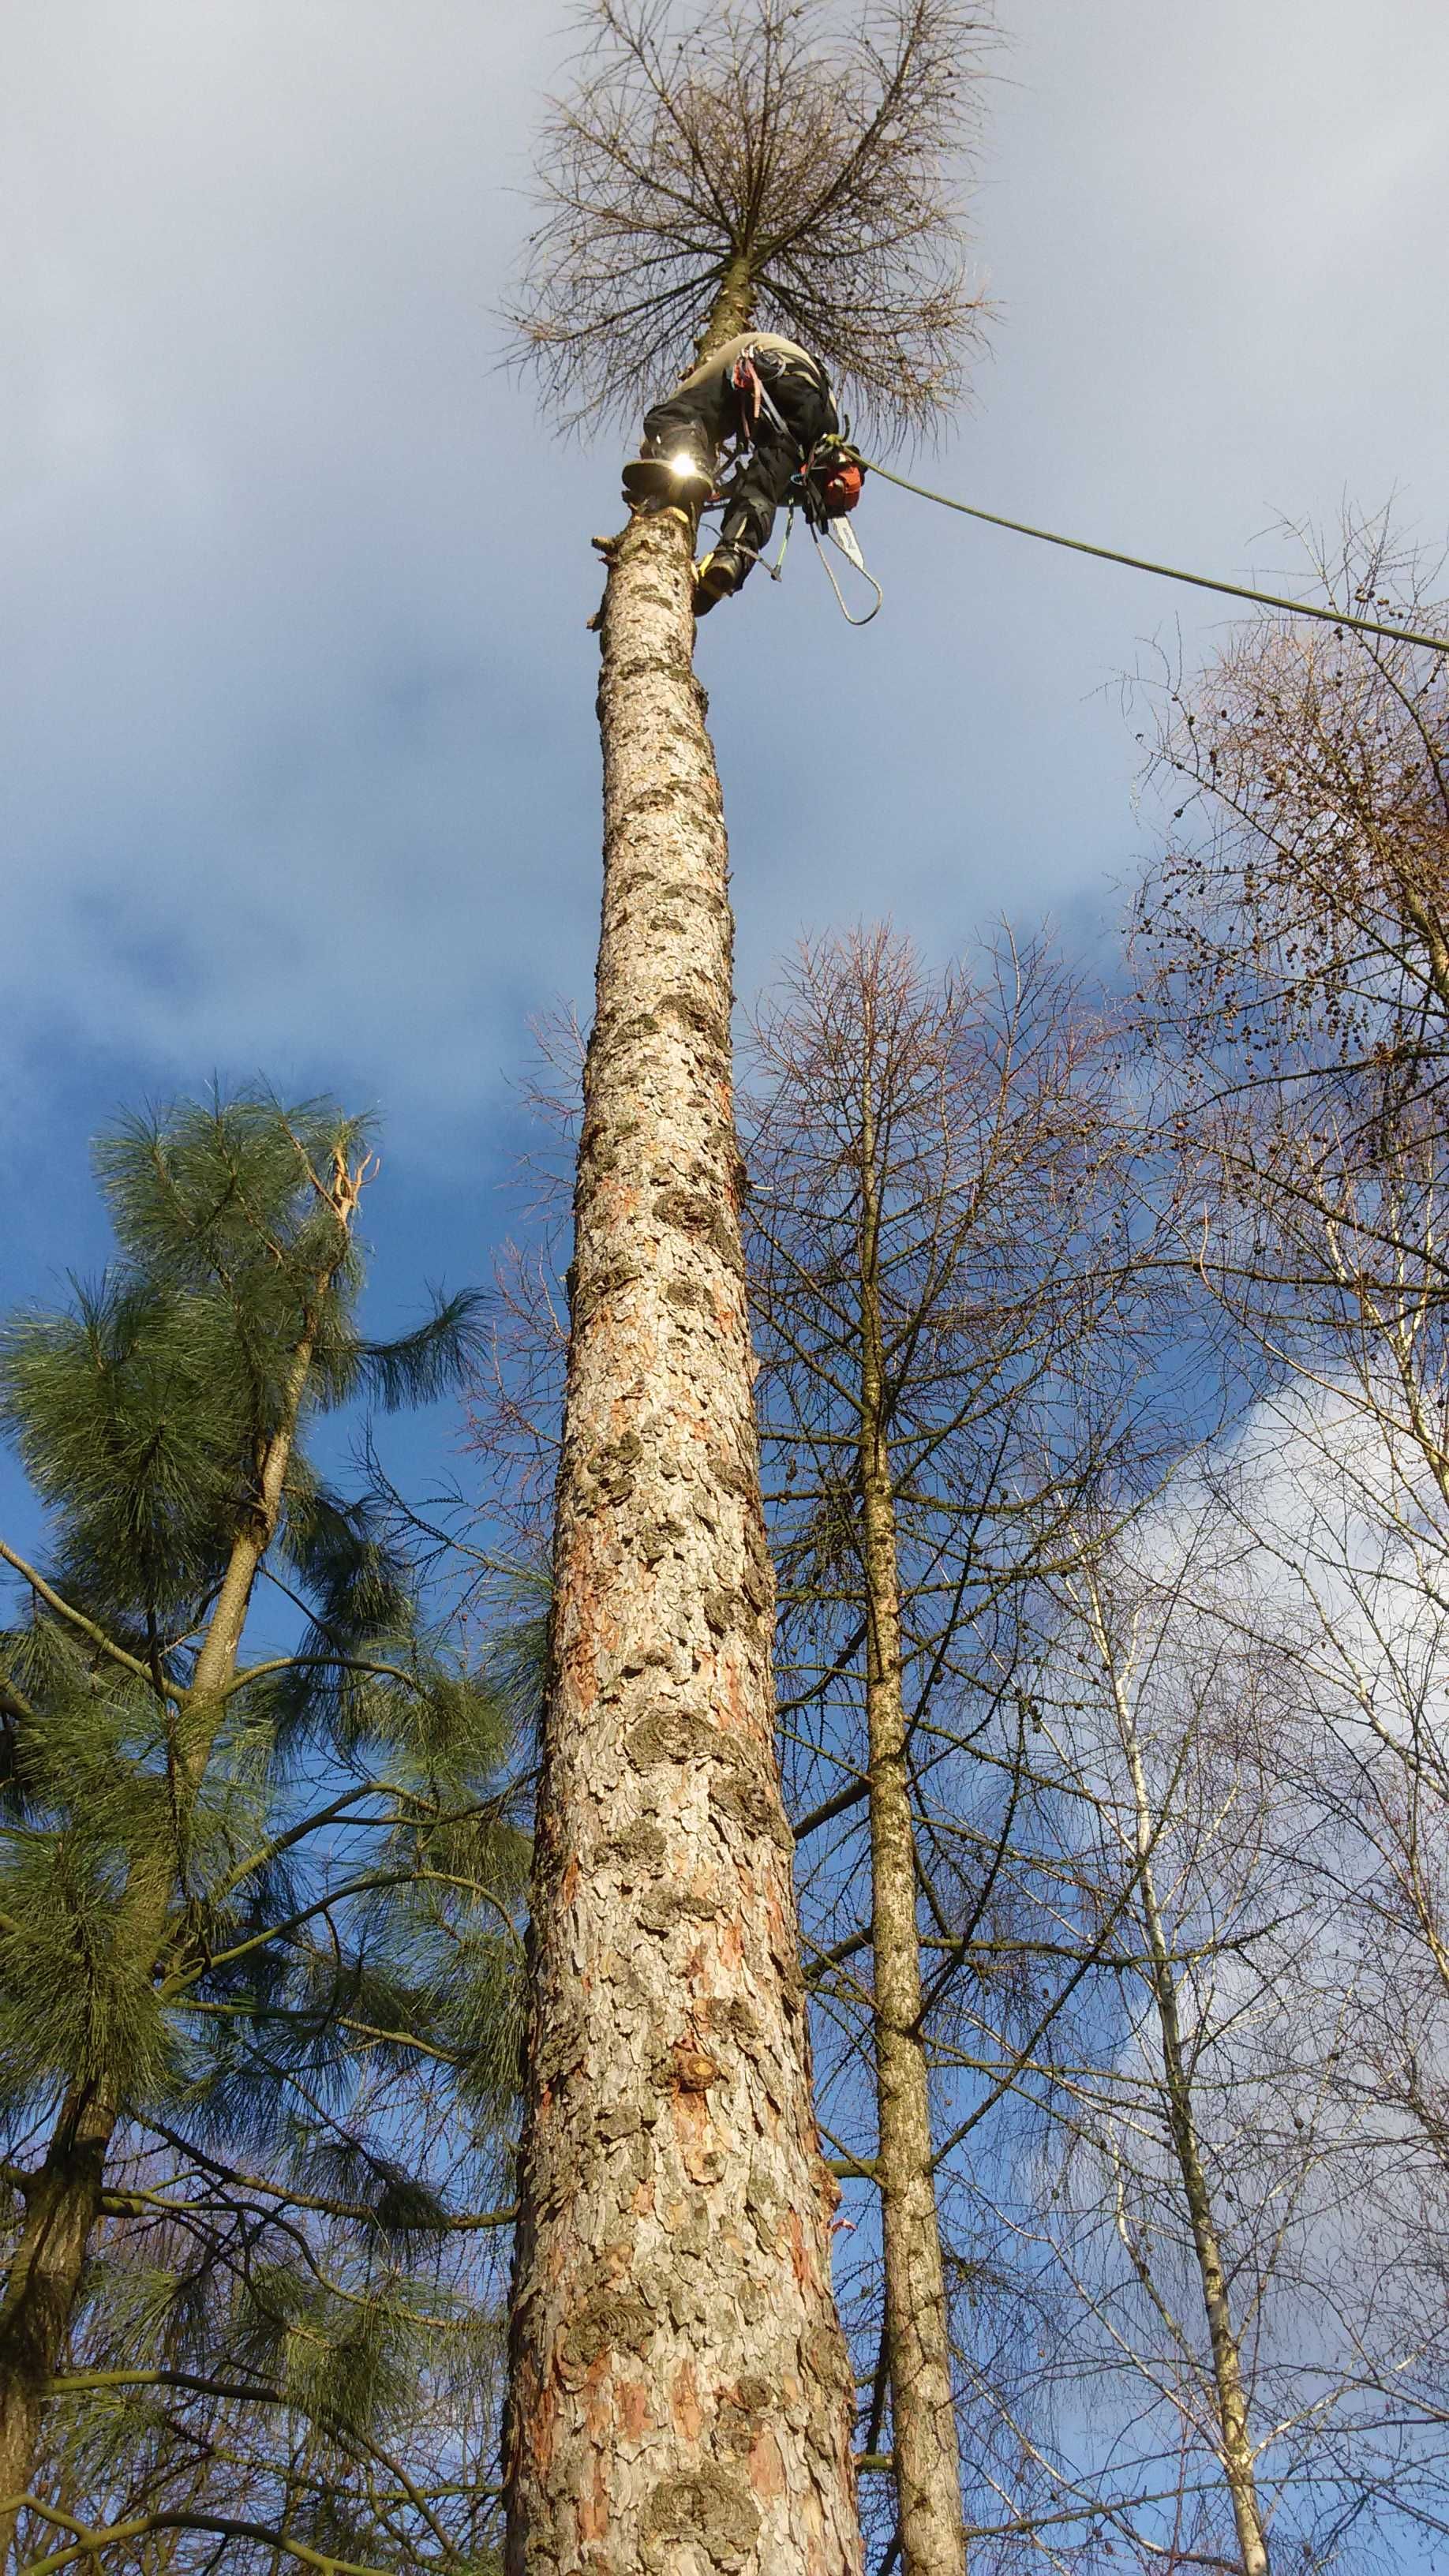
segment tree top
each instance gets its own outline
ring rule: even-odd
[[[551,101],[541,137],[536,198],[541,221],[528,240],[509,314],[515,357],[536,369],[545,402],[571,428],[593,418],[628,416],[663,389],[719,327],[777,329],[809,347],[874,423],[896,433],[929,425],[962,396],[966,357],[981,337],[982,299],[968,277],[964,226],[985,59],[995,41],[993,0],[868,0],[851,16],[834,0],[587,0],[579,14],[586,33],[570,92]]]

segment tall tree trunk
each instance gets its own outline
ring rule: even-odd
[[[1133,1710],[1123,1684],[1094,1580],[1089,1596],[1098,1651],[1111,1682],[1115,1713],[1133,1793],[1136,1852],[1154,2003],[1159,2023],[1168,2126],[1188,2212],[1209,2338],[1221,2457],[1245,2576],[1269,2576],[1269,2554],[1258,2500],[1238,2337],[1233,2324],[1224,2263],[1197,2131],[1191,2076],[1183,2043],[1170,1947],[1156,1889],[1153,1857],[1156,1835]]]
[[[852,2374],[831,2296],[830,2233],[836,2191],[817,2150],[791,1863],[773,1748],[772,1574],[765,1546],[739,1218],[742,1173],[733,1119],[730,1028],[732,933],[720,794],[692,657],[688,529],[667,513],[636,520],[613,547],[602,624],[605,872],[602,931],[576,1190],[575,1285],[555,1542],[555,1591],[533,1893],[533,1979],[505,2448],[509,2576],[849,2576],[861,2566],[851,2458]],[[722,296],[705,350],[748,321],[748,304]]]
[[[927,2066],[923,2038],[915,1847],[902,1684],[897,1536],[890,1457],[879,1283],[879,1210],[871,1081],[868,1064],[862,1103],[860,1271],[860,1463],[863,1551],[867,1598],[867,1708],[878,2125],[877,2181],[881,2193],[886,2335],[903,2576],[964,2576],[966,2561],[958,2444],[949,2357],[948,2319],[934,2179]]]
[[[723,273],[708,327],[699,345],[699,359],[751,327],[754,292],[749,260],[738,253],[728,264]]]
[[[25,2221],[0,2304],[0,2568],[11,2548],[20,2498],[26,2493],[49,2387],[69,2329],[93,2229],[100,2212],[106,2160],[121,2110],[119,2083],[105,2072],[66,2094],[43,2164],[27,2186]],[[316,1318],[312,1318],[293,1355],[280,1424],[257,1460],[257,1488],[233,1544],[177,1723],[175,1762],[182,1825],[199,1791],[236,1665],[257,1574],[277,1526],[296,1428],[311,1369]],[[166,1945],[174,1876],[169,1867],[141,1871],[126,1892],[121,1941],[151,1971]],[[333,1203],[345,1226],[355,1212],[358,1184],[344,1170],[334,1176]],[[330,1275],[319,1281],[319,1308],[330,1285]]]

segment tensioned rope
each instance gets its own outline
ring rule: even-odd
[[[1338,626],[1449,654],[1449,638],[1377,621],[1343,610],[1302,601],[1210,577],[1016,521],[914,483],[873,461],[861,458],[871,472],[909,492],[974,519],[1084,554],[1158,576]]]

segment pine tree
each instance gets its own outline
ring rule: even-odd
[[[773,1755],[772,1582],[764,1535],[740,1232],[742,1173],[731,1104],[731,912],[720,792],[693,663],[689,530],[663,513],[607,542],[599,706],[604,758],[604,909],[575,1198],[574,1298],[555,1542],[554,1618],[533,1896],[534,1976],[505,2469],[513,2576],[601,2571],[849,2571],[860,2564],[850,2457],[851,2375],[831,2296],[831,2186],[816,2145],[787,1828]],[[736,0],[679,18],[666,0],[598,0],[592,50],[545,143],[544,208],[518,310],[523,343],[563,411],[619,410],[753,322],[784,325],[890,421],[928,418],[951,393],[968,318],[947,156],[962,142],[979,11],[938,0],[871,8],[849,34],[828,7]]]
[[[0,1541],[30,1613],[0,1639],[0,2048],[14,2231],[0,2320],[0,2551],[24,2524],[40,2552],[63,2544],[90,2497],[140,2496],[135,2532],[199,2533],[271,2568],[280,2549],[394,2566],[457,2561],[425,2492],[430,2476],[457,2477],[457,2442],[488,2367],[483,2245],[511,2094],[516,1901],[524,1856],[503,1771],[509,1734],[497,1691],[431,1634],[414,1574],[368,1504],[333,1492],[307,1454],[310,1425],[361,1391],[388,1407],[425,1400],[455,1382],[476,1348],[476,1298],[443,1300],[410,1337],[372,1345],[357,1327],[359,1197],[374,1167],[362,1126],[329,1105],[239,1097],[129,1121],[97,1149],[119,1259],[63,1310],[16,1315],[0,1342],[0,1415],[50,1519],[45,1570]],[[251,1661],[241,1655],[253,1615],[266,1623]],[[413,2467],[392,2454],[402,2426]]]

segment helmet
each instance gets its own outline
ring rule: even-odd
[[[854,510],[860,498],[863,482],[863,469],[850,450],[842,446],[829,448],[813,462],[812,473],[825,515],[829,518],[841,517]]]

